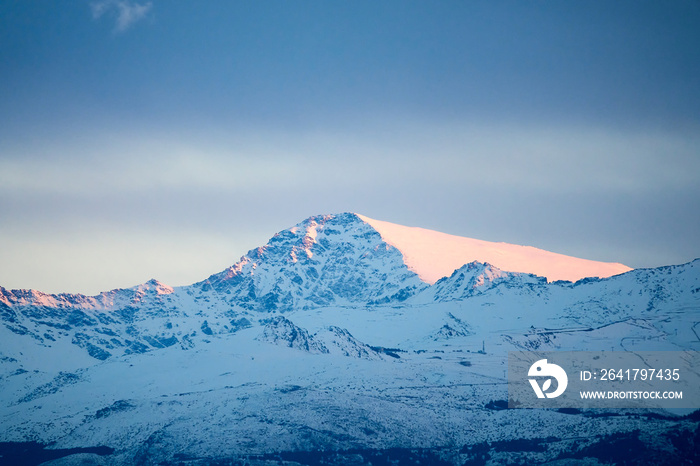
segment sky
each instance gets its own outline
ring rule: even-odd
[[[247,250],[263,245],[272,235],[313,215],[352,211],[380,220],[484,240],[521,244],[592,260],[620,262],[634,268],[684,263],[700,257],[700,1],[667,1],[311,1],[77,0],[69,2],[11,0],[0,3],[0,285],[6,288],[91,294],[157,279],[172,286],[192,284],[235,263]]]

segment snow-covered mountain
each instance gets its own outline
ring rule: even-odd
[[[232,267],[197,284],[206,289],[210,286],[220,293],[230,294],[233,301],[250,310],[265,311],[285,311],[302,308],[359,303],[386,303],[403,301],[426,286],[406,265],[400,251],[386,243],[375,229],[356,214],[344,214],[312,217],[290,229],[278,233],[264,246],[251,251]]]
[[[567,411],[501,409],[506,398],[506,354],[514,350],[694,350],[700,349],[700,260],[677,266],[633,270],[619,275],[575,281],[552,281],[530,270],[508,270],[459,251],[464,261],[438,278],[436,270],[446,270],[446,251],[433,232],[387,224],[354,214],[315,216],[275,235],[266,245],[251,251],[229,269],[189,286],[173,288],[153,280],[139,286],[87,296],[0,289],[0,459],[56,459],[50,464],[279,464],[417,464],[478,464],[535,463],[586,457],[616,463],[602,452],[617,441],[638,446],[635,451],[679,461],[697,458],[698,417]],[[601,265],[595,276],[625,271]],[[508,263],[508,247],[500,246]]]

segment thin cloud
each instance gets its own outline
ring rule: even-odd
[[[116,15],[115,32],[124,32],[134,24],[144,18],[152,8],[152,2],[147,2],[142,4],[126,0],[103,0],[105,1],[93,2],[91,5],[93,19],[97,20],[105,15]]]

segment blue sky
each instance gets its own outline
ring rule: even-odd
[[[272,234],[314,214],[355,211],[374,218],[481,239],[530,245],[579,257],[647,267],[686,262],[700,256],[700,27],[700,1],[569,2],[267,1],[216,2],[133,0],[52,2],[25,0],[0,3],[0,286],[86,293],[134,285],[153,277],[172,285],[190,284],[233,263],[250,248],[264,244]]]

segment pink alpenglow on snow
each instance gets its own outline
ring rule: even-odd
[[[631,268],[619,263],[600,262],[573,257],[551,252],[528,246],[491,242],[456,236],[421,228],[404,226],[372,219],[358,214],[360,218],[379,232],[385,242],[397,248],[403,255],[405,264],[424,281],[431,284],[443,277],[449,275],[456,269],[467,263],[475,261],[488,263],[502,270],[512,272],[529,273],[544,277],[550,281],[563,280],[574,281],[588,277],[605,278],[632,270]]]

